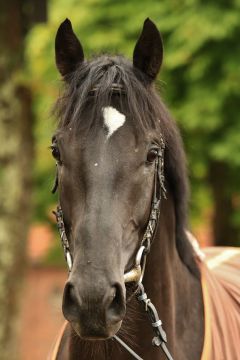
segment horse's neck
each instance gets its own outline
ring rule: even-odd
[[[201,284],[199,279],[193,276],[182,262],[179,256],[176,248],[175,227],[175,218],[173,205],[171,200],[167,200],[162,210],[160,220],[154,242],[147,260],[147,265],[144,277],[144,284],[147,294],[158,310],[160,319],[163,321],[163,326],[167,334],[169,347],[172,351],[175,359],[200,359],[203,336],[203,310]],[[151,359],[160,359],[154,352]]]

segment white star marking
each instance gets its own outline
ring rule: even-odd
[[[121,113],[116,109],[110,106],[109,107],[105,107],[102,109],[103,113],[104,123],[106,127],[108,132],[107,137],[108,139],[112,136],[114,132],[124,125],[126,119],[125,115]]]

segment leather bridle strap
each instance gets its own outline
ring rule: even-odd
[[[152,345],[154,346],[161,347],[161,348],[165,355],[168,360],[173,360],[173,358],[170,353],[166,345],[167,341],[166,333],[165,332],[162,327],[162,322],[159,318],[156,308],[148,297],[146,293],[142,284],[139,284],[139,287],[137,293],[137,297],[138,301],[142,302],[147,313],[155,334],[155,336],[152,341]],[[112,339],[115,340],[122,346],[136,359],[140,360],[144,360],[121,339],[116,335]]]
[[[166,356],[167,360],[173,360],[173,359],[166,345],[167,341],[167,337],[165,331],[164,331],[162,326],[162,322],[159,318],[156,308],[148,297],[145,291],[144,287],[142,283],[139,284],[139,286],[137,296],[138,301],[142,302],[147,313],[155,334],[155,336],[152,341],[152,345],[154,346],[161,347],[162,350]]]
[[[161,136],[161,141],[158,150],[158,154],[155,163],[154,179],[152,200],[150,213],[148,223],[145,231],[138,251],[135,260],[135,264],[131,270],[124,274],[124,279],[125,283],[132,282],[141,283],[144,275],[145,268],[147,255],[150,251],[151,245],[153,241],[155,234],[156,229],[160,215],[160,209],[162,196],[166,199],[166,191],[164,183],[164,153],[165,145],[163,140]]]
[[[64,253],[65,259],[67,263],[69,271],[70,272],[71,272],[72,266],[72,258],[70,250],[70,247],[67,236],[66,235],[65,227],[63,217],[63,213],[60,205],[58,205],[56,211],[53,211],[53,215],[54,214],[56,218],[57,226],[61,241]]]

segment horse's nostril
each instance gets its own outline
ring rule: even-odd
[[[125,314],[125,301],[123,292],[122,288],[120,284],[115,284],[112,288],[112,292],[110,296],[111,301],[107,309],[107,316],[108,320],[115,321],[117,321],[116,322],[121,320]]]
[[[112,290],[111,298],[114,299],[116,298],[117,291],[115,287],[113,287]]]
[[[122,291],[120,285],[116,284],[114,287],[113,299],[112,306],[121,305],[122,305]]]
[[[72,284],[68,283],[67,283],[65,288],[64,297],[67,302],[74,302],[75,298],[76,298],[74,290],[74,286]]]
[[[79,308],[79,300],[76,294],[75,290],[74,285],[68,282],[65,286],[63,298],[63,303],[62,307],[63,313],[66,319],[70,321],[77,316],[78,316]]]

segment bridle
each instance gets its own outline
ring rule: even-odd
[[[171,355],[166,346],[167,340],[166,334],[162,326],[162,322],[159,318],[157,310],[147,295],[142,283],[144,275],[147,257],[154,239],[155,234],[160,215],[160,209],[162,196],[166,199],[166,191],[164,183],[164,155],[165,143],[161,135],[160,144],[157,150],[157,156],[155,160],[153,194],[152,198],[150,215],[143,238],[135,258],[135,263],[131,270],[124,274],[124,283],[134,283],[137,285],[136,296],[138,301],[142,303],[150,321],[155,335],[152,341],[153,346],[161,347],[168,360],[173,360]],[[69,272],[71,272],[73,262],[68,239],[66,234],[63,215],[63,212],[60,205],[58,205],[57,210],[53,212],[56,217],[57,225],[60,236],[63,249]],[[143,360],[125,342],[116,335],[112,339],[118,342],[122,346],[136,359]],[[113,91],[121,91],[119,84],[114,84],[119,86],[113,86]],[[54,193],[56,191],[58,183],[56,178],[56,182],[53,191]],[[96,91],[95,87],[92,91]]]

